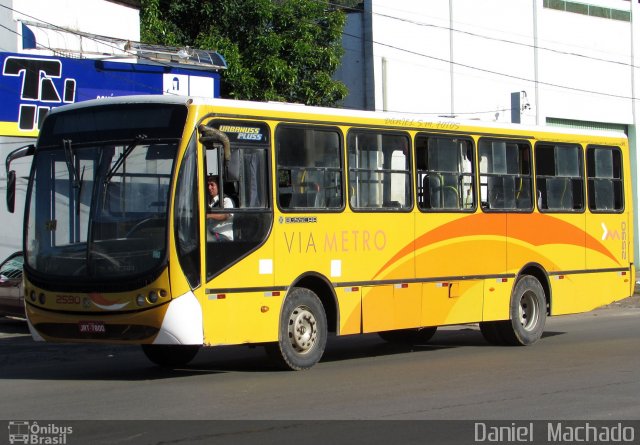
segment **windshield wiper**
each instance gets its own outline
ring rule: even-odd
[[[73,200],[75,203],[75,217],[76,221],[80,221],[81,207],[81,194],[84,177],[85,167],[83,167],[81,175],[79,175],[75,164],[76,161],[75,154],[72,147],[72,140],[66,139],[62,141],[66,164],[68,169],[70,179],[73,183],[74,195]],[[80,238],[79,225],[72,235],[72,242],[77,242]]]
[[[80,179],[77,171],[74,164],[75,158],[72,147],[72,141],[66,139],[61,142],[63,142],[63,146],[66,164],[69,172],[69,175],[73,182],[73,186],[76,190],[80,188]]]
[[[136,137],[130,145],[126,147],[119,157],[115,163],[111,168],[105,177],[104,183],[107,185],[125,160],[130,154],[134,148],[147,138],[147,135],[141,134]]]

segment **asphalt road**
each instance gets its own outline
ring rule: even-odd
[[[184,369],[166,370],[152,366],[137,347],[34,343],[28,335],[24,321],[0,319],[0,419],[111,420],[175,419],[326,420],[483,419],[487,420],[532,419],[592,419],[611,420],[640,419],[640,312],[638,296],[619,304],[584,314],[550,318],[543,338],[531,347],[496,347],[486,343],[475,325],[441,328],[428,346],[409,348],[387,344],[376,335],[331,338],[324,359],[311,370],[303,372],[278,371],[272,366],[261,348],[225,347],[201,351],[190,367]]]

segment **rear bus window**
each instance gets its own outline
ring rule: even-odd
[[[622,169],[622,157],[619,147],[588,146],[587,152],[588,196],[589,209],[594,212],[607,213],[614,213],[622,211],[624,207],[623,192]]]

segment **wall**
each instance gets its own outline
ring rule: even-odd
[[[540,8],[539,31],[539,47],[552,48],[554,51],[540,50],[540,81],[561,85],[565,88],[556,88],[545,85],[540,86],[540,114],[545,117],[560,117],[587,121],[610,122],[629,124],[633,123],[632,105],[631,68],[632,51],[631,46],[631,23],[627,21],[615,20],[559,11],[547,8]],[[629,12],[630,2],[618,0],[598,3]]]
[[[359,12],[347,13],[347,19],[343,33],[342,41],[342,45],[345,51],[344,60],[348,60],[348,64],[343,63],[335,72],[334,78],[339,79],[346,85],[349,91],[349,97],[342,104],[345,108],[362,109],[369,109],[367,98],[367,87],[369,82],[373,81],[373,72],[370,77],[367,71],[366,54],[370,54],[370,40],[365,39],[365,15]]]
[[[13,0],[13,9],[20,12],[15,12],[15,19],[23,19],[27,21],[36,21],[34,18],[65,28],[105,36],[136,41],[140,41],[139,22],[139,9],[103,0]]]
[[[7,51],[12,52],[17,50],[17,34],[11,31],[16,29],[16,26],[12,19],[13,15],[12,11],[13,5],[13,0],[0,0],[0,49],[3,51]]]
[[[615,20],[543,8],[543,0],[431,0],[427,2],[416,0],[400,0],[396,1],[370,0],[364,6],[370,5],[375,85],[371,86],[375,95],[375,109],[445,115],[510,122],[511,92],[524,91],[530,107],[523,111],[523,123],[544,123],[548,117],[631,124],[633,120],[631,108],[631,25],[629,21]],[[353,63],[354,52],[346,51],[344,65],[337,78],[346,79],[357,74],[362,65]],[[630,2],[619,0],[589,0],[593,3],[623,11],[630,11]],[[355,96],[361,97],[362,93],[354,89]]]

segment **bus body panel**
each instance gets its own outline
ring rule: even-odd
[[[199,297],[204,309],[205,344],[211,345],[232,344],[273,341],[277,340],[277,331],[271,327],[277,324],[281,306],[287,289],[283,287],[274,289],[274,243],[272,236],[264,244],[243,258],[232,267],[215,276],[203,286],[203,291]]]
[[[488,279],[484,280],[484,291],[482,321],[488,321],[505,320],[509,319],[509,307],[513,285],[515,284],[515,279],[511,278],[501,277],[502,278]]]
[[[210,346],[238,344],[272,342],[278,339],[277,327],[279,319],[281,306],[284,299],[284,292],[265,291],[230,292],[222,294],[215,293],[206,295],[204,306],[205,344]]]
[[[424,283],[422,287],[423,297],[422,326],[435,326],[468,323],[466,320],[482,321],[483,302],[483,280],[469,279],[471,280],[456,280]]]
[[[338,304],[338,318],[339,324],[337,328],[337,335],[343,335],[358,334],[362,333],[362,297],[360,287],[356,286],[335,287]]]

